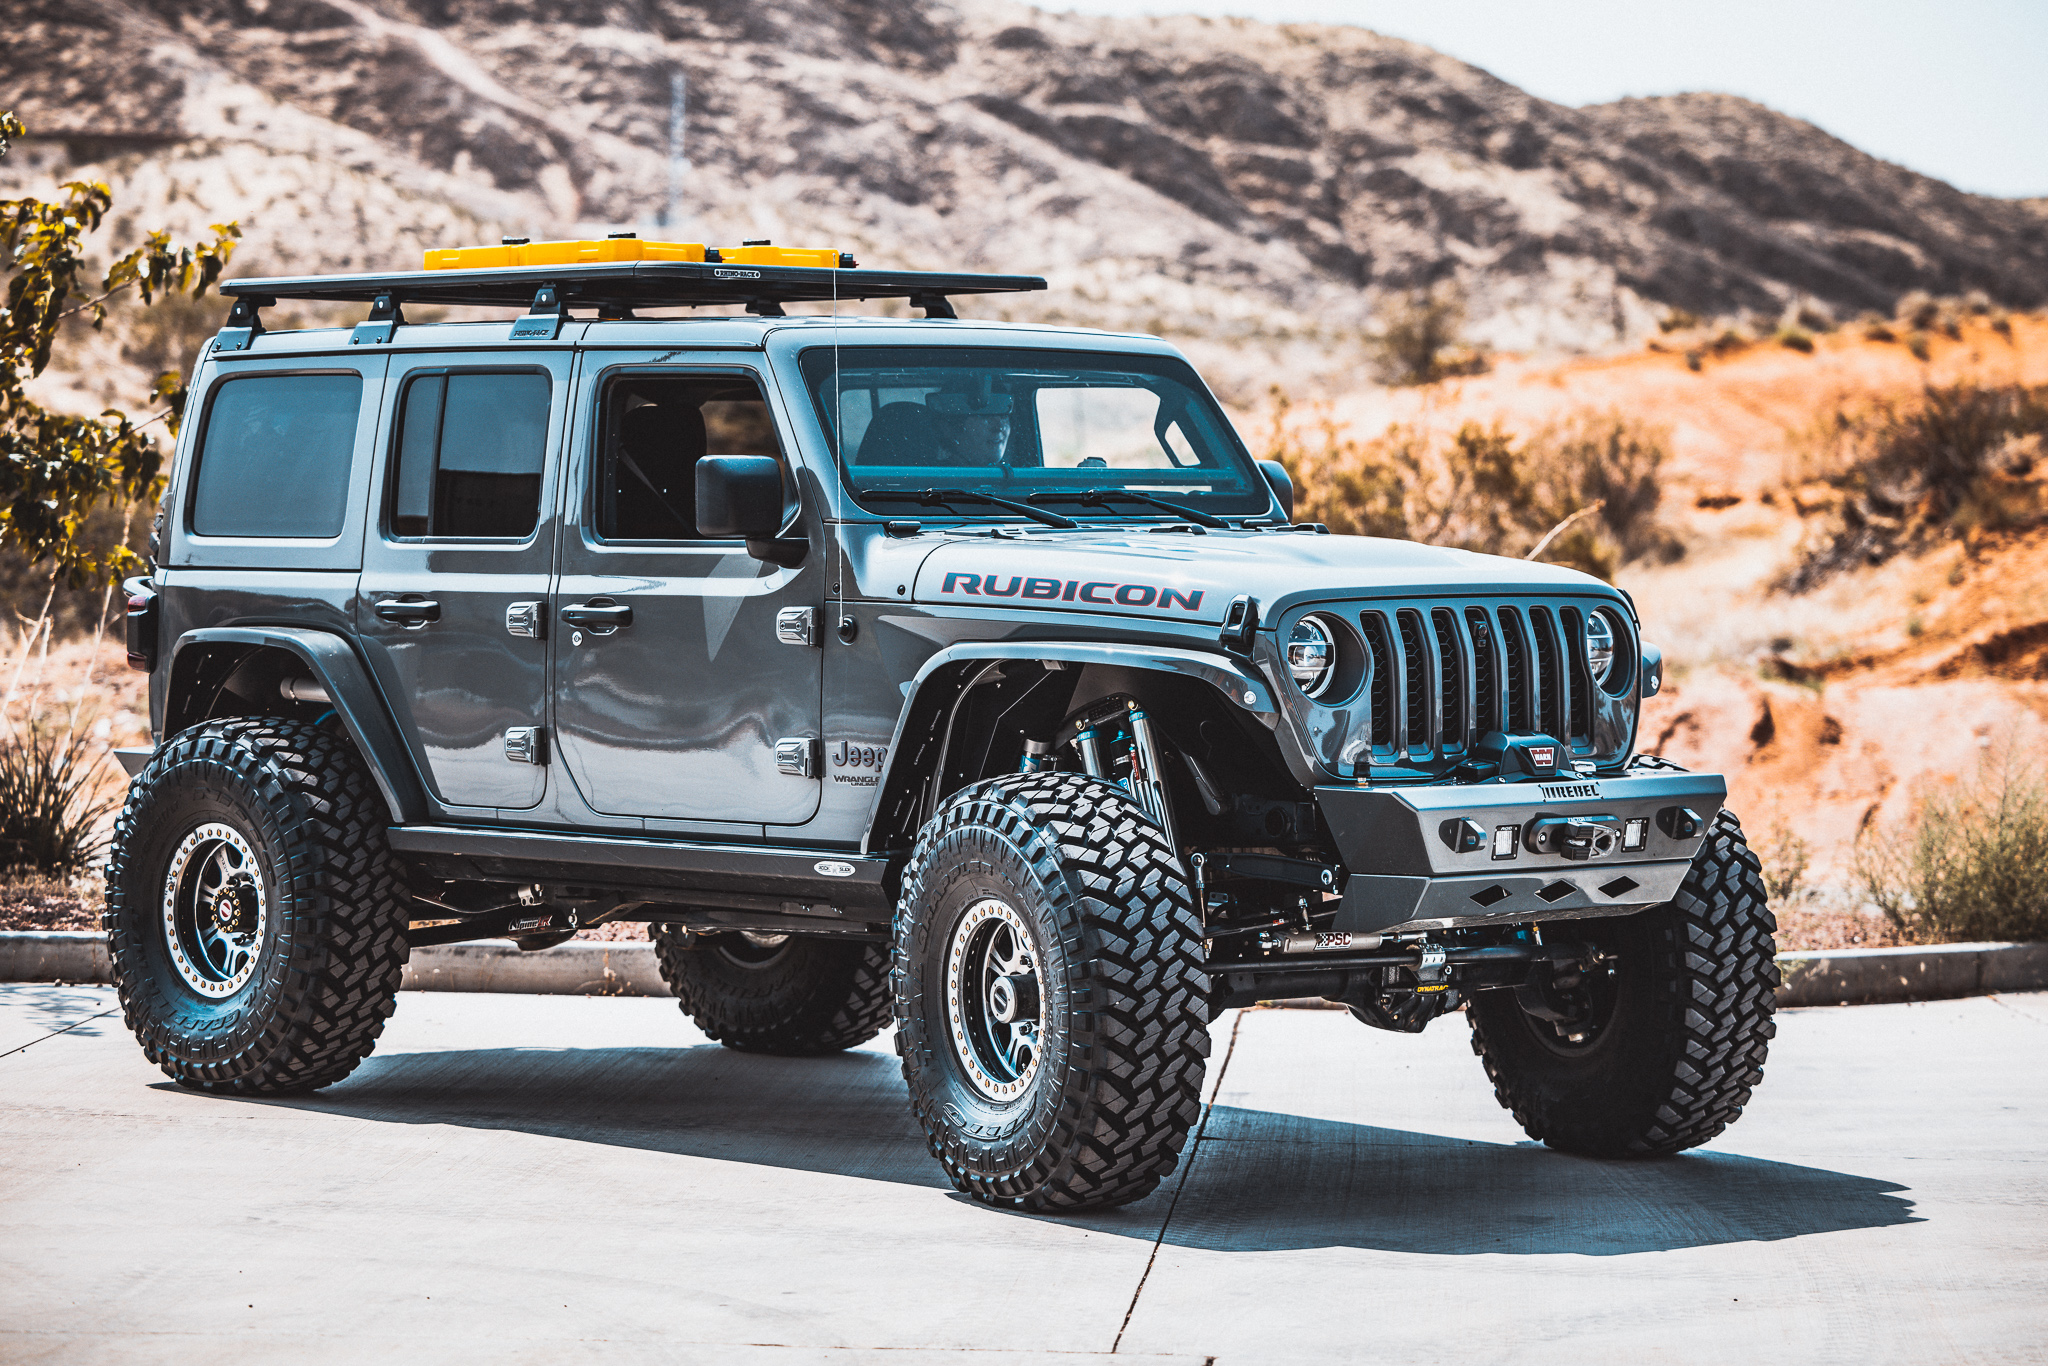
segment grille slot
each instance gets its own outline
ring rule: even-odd
[[[1371,712],[1370,725],[1371,743],[1376,750],[1389,751],[1393,745],[1395,655],[1384,616],[1377,612],[1363,612],[1360,621],[1371,662],[1370,703]]]
[[[1473,643],[1473,672],[1475,699],[1475,731],[1480,735],[1502,729],[1500,718],[1500,675],[1497,636],[1484,609],[1474,607],[1466,609],[1467,623]]]
[[[1429,724],[1427,659],[1420,623],[1420,613],[1412,609],[1403,609],[1395,615],[1404,654],[1403,681],[1404,685],[1403,708],[1406,724],[1406,745],[1410,750],[1430,747],[1431,731]]]
[[[1549,609],[1538,607],[1530,610],[1529,617],[1534,639],[1540,692],[1540,700],[1537,712],[1540,731],[1557,738],[1564,738],[1564,690],[1560,664],[1560,653],[1554,620]]]
[[[1505,729],[1512,733],[1531,733],[1534,729],[1534,702],[1526,641],[1521,613],[1513,608],[1504,608],[1499,612],[1500,632],[1505,666],[1507,721]]]
[[[1439,727],[1440,747],[1444,749],[1462,748],[1465,742],[1466,716],[1464,679],[1465,675],[1465,654],[1455,612],[1447,608],[1436,608],[1430,614],[1437,647],[1439,663]]]
[[[1591,730],[1592,678],[1586,661],[1584,617],[1578,609],[1566,607],[1560,610],[1559,617],[1563,630],[1565,659],[1570,672],[1568,740],[1582,746],[1590,742]]]

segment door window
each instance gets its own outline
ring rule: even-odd
[[[212,392],[198,460],[190,526],[199,536],[329,538],[339,534],[344,524],[363,383],[360,375],[327,373],[248,376],[224,380]]]
[[[749,455],[781,458],[770,412],[758,383],[748,375],[638,375],[618,377],[606,389],[595,495],[597,536],[606,541],[686,541],[702,539],[695,521],[695,464],[706,455]]]
[[[552,384],[548,374],[528,371],[486,372],[459,371],[415,376],[405,387],[398,426],[399,442],[392,487],[390,526],[395,537],[520,540],[531,534],[538,520]]]

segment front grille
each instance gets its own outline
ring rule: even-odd
[[[1440,771],[1456,765],[1479,737],[1496,729],[1512,734],[1546,734],[1565,741],[1574,755],[1604,762],[1625,756],[1633,727],[1634,699],[1615,699],[1595,688],[1584,660],[1585,610],[1566,603],[1391,604],[1366,608],[1357,617],[1365,648],[1368,683],[1356,705],[1371,712],[1358,729],[1370,736],[1370,764],[1410,771]]]

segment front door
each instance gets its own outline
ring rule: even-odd
[[[355,615],[368,660],[435,795],[450,806],[525,810],[538,804],[545,793],[546,607],[557,527],[552,453],[561,447],[574,352],[393,356],[378,502],[366,546]]]
[[[705,455],[767,455],[782,460],[793,510],[796,488],[759,371],[747,366],[640,366],[612,356],[586,359],[582,410],[597,414],[582,434],[551,611],[556,684],[555,723],[561,761],[589,805],[603,815],[685,822],[799,824],[817,811],[821,665],[816,641],[823,600],[824,556],[818,546],[793,570],[754,560],[741,542],[701,537],[694,520],[695,463]]]

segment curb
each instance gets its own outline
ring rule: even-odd
[[[1805,1007],[1948,999],[2001,991],[2030,991],[2048,988],[2048,942],[2018,943],[1987,943],[1782,953],[1777,958],[1784,980],[1776,995],[1779,1007]]]
[[[1968,944],[1782,953],[1777,960],[1785,979],[1776,997],[1780,1008],[1928,1001],[1997,992],[2048,990],[2048,942]],[[651,943],[574,941],[536,953],[523,953],[510,940],[484,940],[414,949],[400,985],[408,990],[665,997],[671,994],[659,974]],[[110,983],[113,977],[104,935],[89,931],[0,932],[0,982]]]

